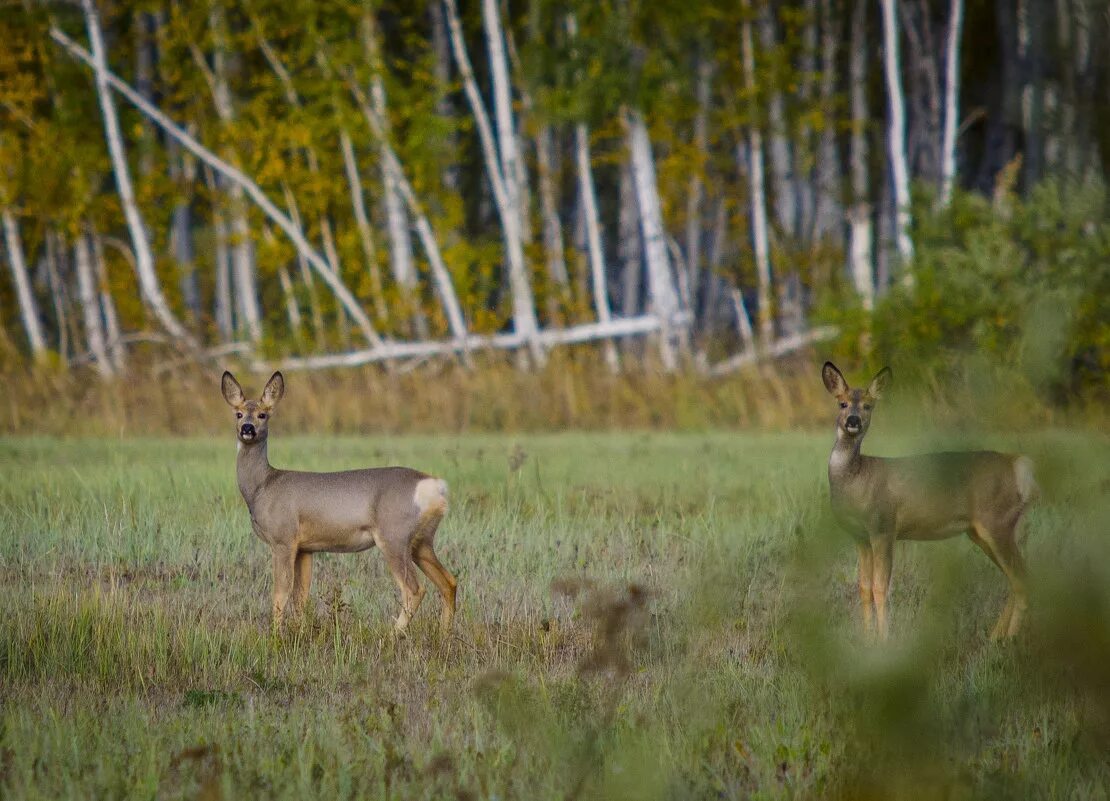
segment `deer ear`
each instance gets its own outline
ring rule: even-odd
[[[266,406],[271,407],[275,406],[280,401],[284,394],[285,388],[283,376],[280,372],[275,372],[268,381],[262,393],[261,399],[261,403]]]
[[[849,392],[849,386],[838,368],[831,362],[828,361],[824,363],[822,370],[822,378],[827,391],[834,396],[838,396]]]
[[[867,394],[876,399],[881,399],[884,393],[889,390],[892,380],[892,370],[888,367],[884,367],[879,372],[872,380],[867,390]]]
[[[224,371],[221,382],[221,388],[224,399],[231,407],[237,407],[243,404],[245,400],[242,389],[234,377],[229,371]]]

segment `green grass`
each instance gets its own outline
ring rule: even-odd
[[[436,635],[437,597],[431,591],[404,641],[389,636],[397,595],[377,552],[318,557],[312,613],[277,638],[269,634],[269,550],[253,537],[234,479],[234,441],[223,439],[0,441],[0,798],[826,798],[1107,797],[1110,733],[1110,505],[1110,442],[1088,432],[1050,431],[1013,437],[983,436],[975,445],[1023,450],[1035,456],[1045,497],[1028,517],[1026,547],[1035,582],[1030,625],[1019,641],[995,646],[985,638],[1005,598],[1003,576],[965,539],[899,546],[895,568],[893,642],[873,647],[856,630],[853,547],[828,521],[824,469],[831,433],[591,434],[320,439],[283,437],[279,430],[270,449],[274,464],[309,470],[406,463],[447,478],[453,503],[436,542],[441,559],[461,580],[461,607],[452,638]],[[876,427],[868,451],[898,455],[937,445],[926,435],[893,439]]]

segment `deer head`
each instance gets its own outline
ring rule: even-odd
[[[245,445],[263,441],[267,438],[269,420],[274,409],[284,395],[284,381],[280,372],[275,372],[268,381],[259,400],[247,400],[239,383],[229,371],[225,371],[222,378],[221,388],[224,399],[235,412],[237,439]]]
[[[835,397],[839,405],[837,420],[838,437],[861,438],[867,433],[875,404],[889,388],[893,376],[889,367],[884,367],[876,375],[865,390],[851,388],[838,368],[832,362],[826,362],[821,370],[824,384],[829,393]]]

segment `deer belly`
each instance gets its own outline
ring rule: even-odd
[[[933,519],[926,518],[914,520],[900,521],[897,538],[901,540],[913,540],[924,541],[945,539],[967,533],[971,529],[970,520],[962,516],[949,518]]]
[[[339,526],[308,522],[302,524],[298,546],[299,550],[315,552],[351,553],[367,550],[375,545],[374,535],[375,529],[367,525],[357,526]]]

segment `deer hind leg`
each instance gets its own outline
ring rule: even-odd
[[[1015,538],[1016,525],[1008,525],[996,534],[979,523],[974,523],[972,539],[990,556],[1006,577],[1010,586],[1009,598],[991,634],[993,640],[1014,636],[1019,630],[1027,607],[1026,568]]]
[[[284,616],[284,612],[292,590],[294,581],[294,573],[295,551],[289,548],[275,547],[272,551],[273,576],[272,625],[275,630],[281,627]]]
[[[858,586],[864,630],[868,635],[874,633],[873,559],[872,550],[869,542],[859,541],[857,545],[858,553]]]
[[[299,551],[296,556],[294,566],[294,578],[293,599],[294,609],[299,613],[304,610],[312,582],[312,571],[313,555],[309,552]]]
[[[880,639],[885,640],[889,637],[889,624],[887,610],[887,602],[892,574],[895,537],[891,536],[873,536],[870,540],[873,566],[872,577],[872,592],[874,598],[877,632]]]
[[[413,561],[407,547],[397,547],[378,532],[374,538],[398,587],[401,597],[401,609],[395,621],[394,628],[396,634],[402,635],[419,607],[426,590],[420,583],[415,574]]]
[[[426,576],[435,584],[441,595],[443,604],[442,609],[440,627],[442,632],[446,633],[450,630],[455,612],[456,604],[457,580],[439,561],[430,542],[426,540],[422,540],[415,543],[413,555],[415,563]]]

